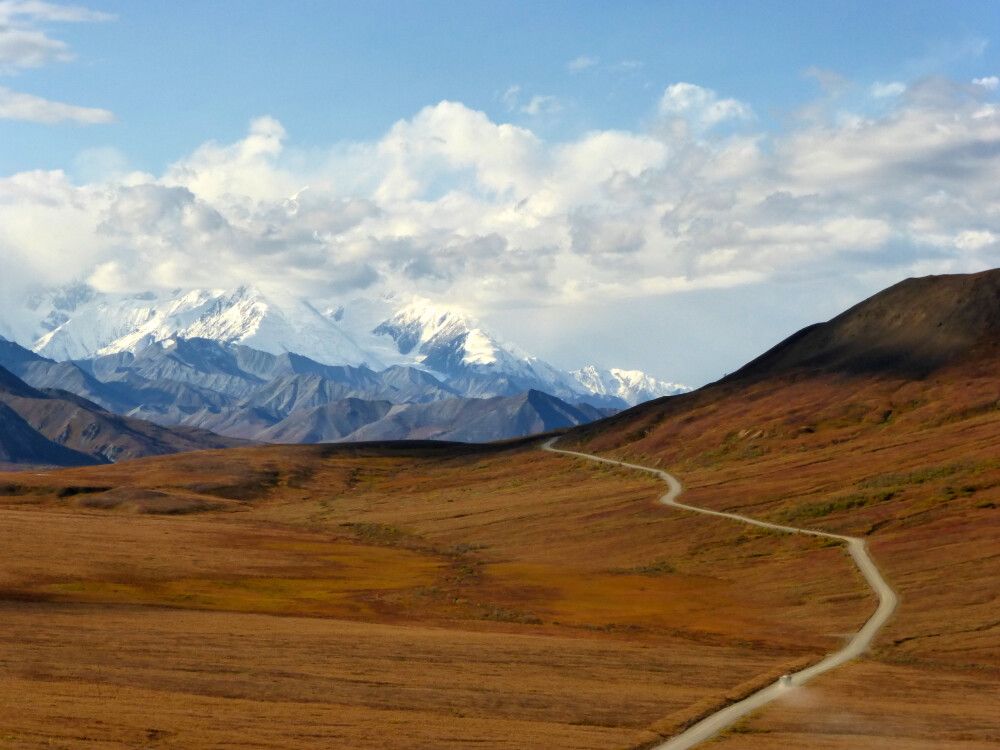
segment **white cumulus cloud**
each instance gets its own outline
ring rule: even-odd
[[[454,101],[438,102],[392,124],[379,138],[304,151],[272,116],[255,119],[243,137],[231,143],[208,142],[179,158],[159,175],[129,174],[114,152],[94,154],[94,176],[77,182],[61,172],[27,172],[0,178],[0,254],[5,260],[4,293],[25,285],[91,278],[105,288],[225,286],[246,281],[283,286],[322,301],[365,290],[423,294],[486,312],[522,305],[567,306],[836,273],[897,278],[916,269],[960,270],[1000,263],[1000,108],[969,95],[968,83],[929,81],[913,84],[906,97],[890,97],[877,115],[832,116],[795,121],[783,132],[754,131],[750,106],[691,84],[674,84],[659,103],[662,117],[647,128],[593,130],[563,141],[548,141],[528,127],[501,121]],[[738,133],[710,126],[731,120],[745,122]]]
[[[86,107],[49,100],[29,94],[16,92],[0,85],[0,119],[15,120],[47,124],[51,124],[68,121],[80,124],[103,124],[115,122],[115,115],[107,109]]]
[[[719,98],[715,91],[690,83],[680,82],[667,87],[659,101],[659,113],[664,116],[686,118],[701,127],[709,128],[728,120],[745,120],[753,118],[753,112],[749,105],[732,98]]]

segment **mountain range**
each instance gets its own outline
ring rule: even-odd
[[[653,378],[639,371],[588,366],[572,371],[563,371],[511,344],[502,342],[467,314],[416,298],[402,304],[390,298],[359,299],[324,310],[304,299],[245,285],[233,290],[175,290],[168,294],[109,295],[80,284],[38,293],[0,323],[0,334],[40,355],[58,361],[83,360],[115,354],[138,353],[152,344],[174,339],[204,339],[224,344],[236,344],[273,355],[292,353],[325,365],[363,367],[378,372],[393,366],[415,367],[447,383],[453,394],[471,397],[510,395],[534,388],[573,402],[583,400],[596,406],[625,407],[653,398],[686,390],[685,386]]]
[[[537,640],[521,664],[537,674],[541,650],[558,649],[555,672],[583,664],[578,690],[559,682],[556,709],[573,697],[563,746],[607,745],[608,729],[586,717],[605,716],[624,729],[617,746],[654,745],[729,701],[826,658],[870,618],[877,605],[836,534],[859,540],[902,602],[868,653],[807,688],[825,701],[778,701],[723,738],[763,746],[834,747],[948,746],[958,724],[966,746],[990,747],[997,727],[984,696],[995,690],[997,542],[1000,537],[1000,272],[908,280],[789,338],[721,380],[690,393],[654,400],[564,432],[556,445],[665,470],[685,483],[684,506],[730,516],[710,518],[659,503],[663,488],[638,471],[606,470],[539,450],[543,437],[483,446],[418,441],[329,446],[263,446],[154,458],[119,465],[0,477],[10,574],[4,584],[13,653],[25,639],[47,671],[12,688],[42,696],[23,705],[55,705],[59,715],[7,711],[25,736],[56,726],[65,738],[81,736],[80,717],[93,714],[94,650],[106,643],[150,672],[138,689],[118,691],[132,725],[92,724],[89,735],[149,739],[146,685],[170,687],[177,716],[206,715],[209,728],[167,723],[189,747],[210,744],[220,735],[213,704],[205,708],[201,663],[216,681],[219,648],[247,656],[232,671],[241,689],[252,663],[264,662],[263,692],[252,697],[265,720],[245,733],[275,732],[275,624],[287,623],[281,643],[307,641],[300,657],[281,662],[289,702],[300,707],[305,681],[326,695],[337,680],[316,676],[316,653],[336,637],[348,650],[381,627],[388,660],[366,647],[351,672],[378,686],[399,678],[401,649],[421,649],[413,706],[436,723],[446,746],[469,727],[454,724],[455,690],[435,699],[444,713],[427,713],[426,663],[456,664],[453,649],[478,655]],[[371,368],[333,365],[200,338],[168,338],[140,350],[58,363],[11,344],[5,357],[39,378],[45,371],[119,398],[147,383],[190,389],[189,398],[252,399],[261,417],[299,403],[309,418],[283,425],[273,439],[314,440],[329,428],[365,440],[367,425],[391,425],[402,434],[419,435],[423,408],[448,404],[438,416],[468,429],[471,440],[509,425],[524,432],[579,418],[539,391],[487,400],[445,396],[396,404],[385,398],[323,400],[327,388],[449,387],[427,371],[398,364],[392,379]],[[44,413],[75,401],[94,420],[103,415],[77,397],[32,387],[1,371],[0,461],[81,461]],[[661,646],[692,665],[669,716],[651,712],[623,725],[638,673]],[[357,679],[338,692],[325,737],[344,738],[344,693],[359,693]],[[825,533],[823,540],[749,527],[731,514]],[[611,648],[621,669],[594,672],[593,654]],[[319,379],[315,388],[261,388],[283,377]],[[553,746],[550,711],[534,745]],[[666,663],[655,661],[646,681],[660,686]],[[370,738],[371,711],[365,710],[355,737]],[[531,712],[547,698],[529,678]],[[607,709],[610,686],[621,685],[621,708]],[[76,684],[83,699],[73,705],[62,696]],[[588,714],[577,711],[580,694],[593,702]],[[502,695],[526,681],[515,672]],[[430,646],[412,636],[425,630],[434,634]],[[705,693],[692,697],[691,686],[704,679]],[[485,674],[493,681],[497,660],[488,659]],[[131,633],[153,634],[130,645]]]
[[[687,390],[636,371],[588,367],[566,372],[497,339],[467,315],[418,300],[395,306],[388,300],[360,300],[323,311],[305,300],[266,294],[250,286],[228,291],[187,290],[168,295],[104,295],[82,284],[37,295],[2,328],[19,340],[0,339],[0,365],[33,389],[55,389],[92,412],[119,416],[165,428],[264,442],[312,442],[428,438],[473,441],[502,439],[589,422],[644,400]],[[83,452],[98,461],[163,452],[160,445],[123,452],[114,447],[83,445]]]
[[[4,426],[0,462],[75,465],[253,441],[282,443],[430,439],[481,442],[600,422],[603,429],[700,400],[717,389],[750,382],[786,382],[800,371],[846,376],[867,373],[923,378],[961,354],[996,348],[1000,285],[997,270],[976,275],[909,279],[861,303],[828,322],[807,327],[722,380],[682,399],[656,400],[688,390],[637,372],[588,366],[569,373],[498,340],[467,315],[417,300],[393,307],[389,300],[363,301],[322,311],[304,300],[275,299],[249,286],[226,292],[186,291],[161,298],[151,294],[111,297],[79,285],[35,298],[16,320],[31,347],[0,338],[0,418]],[[601,419],[648,400],[609,421]]]

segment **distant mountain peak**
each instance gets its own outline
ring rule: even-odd
[[[56,327],[33,340],[33,351],[60,360],[79,359],[122,352],[137,352],[153,343],[173,338],[203,338],[229,344],[239,343],[273,354],[293,351],[324,363],[381,366],[371,353],[364,350],[332,320],[320,313],[309,302],[294,298],[275,298],[254,285],[243,285],[232,290],[200,289],[182,291],[175,295],[95,295],[80,304]]]
[[[594,365],[589,365],[570,373],[588,390],[599,395],[619,398],[630,406],[655,398],[687,392],[690,388],[681,384],[656,379],[639,370],[629,370],[617,368],[601,369]]]
[[[431,369],[439,369],[442,365],[448,370],[455,367],[496,365],[504,355],[519,358],[527,358],[513,346],[504,345],[484,330],[472,316],[460,309],[443,307],[422,298],[414,298],[375,328],[372,333],[392,337],[400,353],[406,355],[416,352]]]
[[[405,298],[389,294],[325,306],[320,310],[308,300],[283,292],[246,283],[230,289],[176,289],[160,293],[103,294],[85,285],[77,284],[35,296],[30,303],[29,325],[13,337],[39,354],[60,361],[138,353],[155,344],[175,348],[180,341],[209,340],[226,345],[239,345],[272,355],[297,354],[324,365],[366,367],[377,371],[396,365],[421,368],[446,382],[455,393],[475,397],[509,396],[535,387],[571,403],[587,402],[600,407],[616,408],[677,391],[679,387],[634,371],[586,368],[571,374],[498,338],[465,309],[416,296]]]

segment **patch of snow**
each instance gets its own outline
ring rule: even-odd
[[[485,365],[495,364],[498,359],[497,343],[480,329],[475,327],[467,332],[464,342],[464,355],[462,360],[464,364]]]
[[[276,302],[254,287],[241,287],[233,291],[195,290],[173,297],[160,298],[148,295],[101,295],[76,309],[66,321],[34,341],[32,348],[38,353],[56,359],[82,359],[98,355],[138,351],[152,343],[175,337],[212,339],[224,343],[239,343],[274,354],[292,351],[327,364],[367,365],[379,369],[383,363],[361,348],[331,320],[301,299],[283,299]]]

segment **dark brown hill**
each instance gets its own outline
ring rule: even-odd
[[[919,379],[948,364],[996,354],[1000,346],[1000,268],[974,274],[948,275],[907,279],[865,300],[825,323],[816,324],[803,329],[725,378],[723,382],[764,378],[797,371],[830,372],[857,374],[884,372]]]
[[[571,430],[560,444],[670,470],[685,484],[685,503],[783,524],[863,537],[874,559],[900,596],[901,606],[868,654],[809,687],[809,700],[778,702],[717,741],[719,750],[779,747],[819,747],[840,750],[877,746],[897,750],[948,745],[934,734],[986,724],[974,716],[978,694],[995,686],[1000,667],[996,614],[997,546],[1000,529],[1000,270],[907,280],[871,297],[828,322],[804,329],[726,378],[691,393],[644,404],[608,419]],[[736,526],[728,542],[734,550],[746,549],[760,534]],[[996,723],[977,736],[984,748],[998,736]],[[758,567],[784,543],[776,538],[774,547],[747,564]],[[951,687],[960,680],[984,680],[977,688]],[[949,715],[940,725],[935,721],[947,704]],[[845,735],[843,717],[851,715],[851,732]]]
[[[95,458],[67,448],[44,437],[8,406],[0,401],[0,466],[20,464],[63,466],[82,466],[96,463]]]
[[[890,391],[907,383],[924,382],[931,373],[957,386],[962,380],[974,379],[978,387],[966,389],[953,404],[957,408],[988,409],[1000,401],[1000,377],[996,374],[1000,358],[1000,268],[974,274],[933,276],[907,279],[870,297],[827,322],[806,327],[732,373],[693,392],[647,402],[607,418],[572,429],[567,440],[585,441],[598,450],[613,450],[657,436],[659,441],[678,440],[681,434],[658,427],[669,419],[675,426],[686,425],[694,431],[682,437],[689,445],[713,442],[717,436],[695,430],[693,413],[749,411],[751,401],[761,394],[793,392],[804,400],[800,404],[785,403],[768,418],[782,419],[781,410],[797,415],[788,419],[793,431],[813,412],[848,408],[859,392],[882,380]],[[892,399],[884,398],[872,409],[891,412]]]
[[[166,428],[142,420],[116,415],[85,399],[65,391],[33,388],[0,366],[0,406],[4,407],[4,418],[0,426],[0,442],[10,442],[10,456],[0,460],[13,464],[38,464],[76,466],[85,463],[97,463],[201,449],[229,447],[245,443],[235,439],[221,437],[207,431],[188,427]],[[24,430],[34,431],[38,438],[33,438]]]

